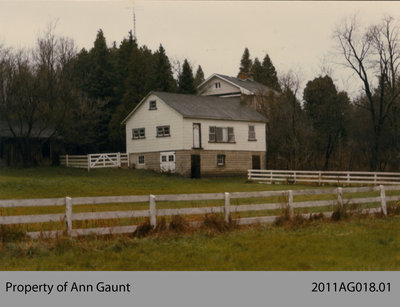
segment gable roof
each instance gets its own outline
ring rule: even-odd
[[[265,117],[241,101],[240,98],[223,98],[211,96],[203,96],[183,94],[160,92],[150,92],[130,114],[124,119],[123,123],[125,123],[134,113],[137,109],[147,98],[151,93],[158,97],[173,109],[179,113],[185,118],[213,119],[226,120],[247,121],[264,122],[268,121]]]
[[[202,83],[198,86],[198,88],[202,87],[205,84],[211,79],[214,77],[217,77],[228,82],[229,83],[240,88],[240,89],[244,89],[252,93],[253,94],[262,93],[266,93],[270,91],[274,91],[272,89],[260,83],[250,79],[245,79],[245,80],[221,74],[214,73],[213,75],[212,75]]]

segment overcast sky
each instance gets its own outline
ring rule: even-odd
[[[261,60],[267,52],[280,75],[291,69],[300,72],[304,84],[321,73],[321,65],[330,66],[334,71],[334,79],[339,88],[354,92],[355,82],[347,83],[349,72],[331,63],[334,42],[332,35],[335,28],[347,17],[357,14],[361,22],[367,25],[378,21],[386,14],[400,19],[400,2],[343,2],[334,2],[228,1],[134,1],[136,16],[136,31],[139,44],[144,44],[155,51],[161,42],[170,58],[181,60],[188,58],[195,70],[200,63],[207,78],[213,72],[236,76],[241,56],[245,47],[249,47],[251,58],[257,57]],[[10,1],[0,0],[0,42],[7,46],[20,47],[30,47],[34,45],[36,37],[46,28],[46,24],[57,19],[57,34],[68,36],[74,39],[77,47],[91,49],[98,29],[103,29],[108,45],[116,40],[117,46],[133,27],[132,14],[132,1]]]

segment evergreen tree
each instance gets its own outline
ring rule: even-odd
[[[102,30],[100,29],[97,34],[96,39],[94,43],[94,47],[90,50],[89,54],[91,63],[91,67],[89,73],[89,85],[88,92],[90,96],[94,98],[98,98],[103,100],[112,96],[113,94],[113,69],[110,56],[110,52],[107,46],[105,37]]]
[[[262,74],[260,80],[255,80],[279,92],[281,92],[281,88],[278,79],[276,70],[268,54],[266,54],[263,60],[262,67]]]
[[[245,48],[244,52],[241,59],[239,71],[238,78],[241,72],[246,74],[251,71],[252,63],[252,59],[251,61],[250,56],[248,48]]]
[[[154,69],[152,73],[152,90],[170,92],[176,91],[176,82],[173,77],[172,70],[170,62],[162,45],[160,44],[159,48],[154,54]]]
[[[182,72],[179,76],[178,79],[179,91],[180,93],[189,94],[195,94],[196,92],[196,88],[194,84],[194,79],[192,69],[190,65],[187,60],[186,58],[182,67]]]
[[[194,82],[194,83],[196,87],[197,88],[201,83],[205,81],[204,74],[201,66],[199,65],[195,75]]]
[[[251,72],[254,80],[258,82],[263,83],[262,81],[263,79],[263,68],[261,64],[261,63],[258,58],[255,58],[255,59],[251,68]]]

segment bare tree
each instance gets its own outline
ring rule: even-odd
[[[345,22],[341,26],[336,29],[335,34],[336,39],[339,44],[339,49],[345,61],[345,65],[351,69],[357,75],[363,86],[363,90],[366,99],[362,99],[358,100],[357,106],[366,109],[369,113],[373,137],[373,145],[371,149],[370,160],[370,170],[376,170],[381,168],[380,161],[382,154],[382,142],[384,127],[390,115],[398,101],[400,93],[399,78],[398,70],[400,62],[399,31],[399,24],[391,17],[385,17],[380,24],[374,25],[366,29],[361,29],[355,18]]]

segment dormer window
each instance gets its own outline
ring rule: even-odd
[[[220,88],[221,86],[220,82],[216,82],[215,84],[215,88]]]
[[[155,100],[151,101],[150,100],[149,106],[149,110],[156,110],[157,109],[157,105]]]

